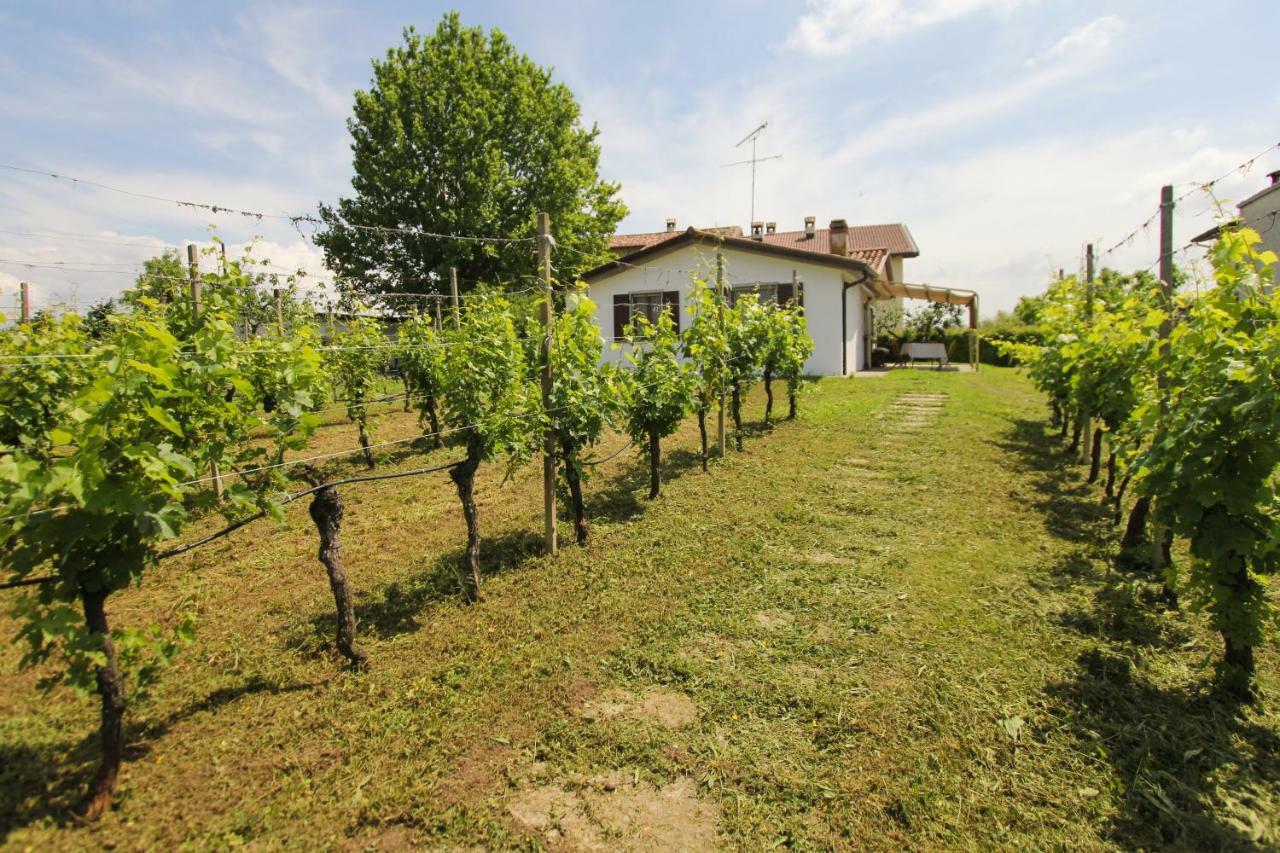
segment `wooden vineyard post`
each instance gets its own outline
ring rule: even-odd
[[[273,289],[274,310],[278,336],[279,335],[282,339],[284,335],[284,325],[281,289],[277,287]]]
[[[433,294],[435,327],[437,333],[442,332],[442,319],[441,298],[439,294]]]
[[[31,313],[30,282],[22,281],[20,284],[20,316],[21,322],[26,323],[30,322]]]
[[[1156,352],[1160,366],[1157,371],[1157,383],[1159,394],[1159,405],[1163,429],[1163,421],[1168,409],[1168,375],[1163,366],[1167,353],[1168,340],[1172,331],[1173,293],[1173,213],[1175,204],[1172,185],[1164,185],[1161,191],[1160,214],[1160,241],[1159,274],[1163,305],[1165,316],[1158,329],[1159,341]],[[1152,525],[1152,568],[1161,576],[1166,568],[1165,551],[1166,530],[1156,515]]]
[[[456,267],[450,267],[450,280],[453,318],[455,330],[460,327],[460,313],[459,296]]]
[[[543,294],[541,313],[543,328],[541,394],[544,414],[550,416],[552,385],[553,292],[550,273],[551,238],[549,216],[546,212],[540,212],[537,217],[538,243],[538,274],[542,284]],[[556,475],[554,432],[549,422],[544,432],[543,462],[544,496],[544,533],[546,554],[554,556],[557,552],[556,507],[555,479]]]
[[[1093,321],[1094,268],[1093,244],[1089,243],[1086,248],[1086,280],[1084,312],[1086,329],[1086,334],[1092,329]],[[1091,409],[1086,405],[1081,408],[1080,416],[1083,421],[1083,439],[1081,445],[1082,458],[1089,459],[1092,451],[1094,426]]]
[[[190,281],[190,290],[194,315],[198,323],[202,314],[202,284],[200,276],[198,250],[195,244],[188,244],[187,249],[188,270]],[[215,459],[210,461],[210,475],[216,499],[221,500],[223,496],[223,483],[219,467]]]
[[[724,272],[725,262],[723,252],[718,250],[716,258],[717,269],[716,276],[717,309],[721,335],[725,335],[725,309]],[[725,419],[726,397],[723,387],[720,394],[717,423],[717,434],[719,457],[723,459],[726,455],[726,424]]]

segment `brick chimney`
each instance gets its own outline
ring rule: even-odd
[[[765,234],[772,235],[776,233],[777,224],[776,221],[768,221],[765,225]]]
[[[812,216],[806,216],[804,219],[804,227],[806,239],[812,239],[815,237],[816,229],[816,217]]]
[[[1280,183],[1280,170],[1278,170],[1268,174],[1268,176],[1271,180],[1271,185],[1274,186]]]
[[[751,238],[754,240],[761,241],[763,237],[764,222],[759,220],[751,222]]]
[[[675,218],[667,218],[665,222],[666,228],[666,232],[670,233],[675,232],[676,228],[676,222],[677,222]]]
[[[842,257],[848,257],[848,225],[846,219],[834,219],[830,221],[829,242],[829,252]]]

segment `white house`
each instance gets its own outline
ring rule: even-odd
[[[787,301],[795,297],[803,304],[815,350],[805,369],[809,375],[846,375],[866,368],[870,362],[875,308],[906,296],[971,305],[971,314],[976,313],[976,296],[972,293],[904,284],[903,260],[918,256],[919,250],[905,225],[849,226],[844,219],[832,220],[828,228],[816,229],[814,217],[806,217],[804,231],[778,232],[774,223],[753,222],[750,237],[737,228],[675,230],[675,220],[668,220],[665,232],[614,236],[611,246],[616,258],[582,276],[598,312],[596,320],[607,336],[618,339],[635,312],[646,312],[652,320],[664,309],[673,309],[682,329],[690,322],[686,308],[694,275],[714,283],[717,253],[724,253],[726,286],[737,292],[758,292],[762,300]],[[612,349],[605,358],[620,361],[625,351]]]
[[[1280,170],[1268,174],[1270,181],[1268,186],[1238,204],[1238,216],[1231,224],[1249,227],[1258,232],[1261,238],[1260,250],[1270,250],[1280,255],[1280,195]],[[1199,243],[1216,240],[1219,234],[1220,226],[1215,226],[1193,238],[1192,242]],[[1273,271],[1280,280],[1280,263],[1273,265]]]

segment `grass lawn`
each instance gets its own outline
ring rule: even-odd
[[[633,452],[601,466],[587,484],[594,542],[541,559],[540,467],[532,464],[504,484],[502,470],[482,468],[479,491],[487,601],[465,605],[455,576],[465,533],[452,485],[444,474],[345,487],[344,553],[371,671],[351,675],[332,651],[333,607],[304,502],[291,507],[283,529],[264,522],[160,566],[142,587],[112,597],[108,612],[117,625],[171,620],[177,607],[199,608],[199,636],[129,717],[129,747],[116,811],[88,828],[70,816],[94,765],[97,699],[35,689],[38,673],[16,674],[18,647],[0,646],[0,838],[15,848],[226,846],[250,841],[266,846],[384,849],[414,845],[577,848],[763,847],[846,848],[1227,849],[1280,846],[1280,655],[1274,642],[1259,655],[1265,705],[1241,709],[1213,698],[1207,677],[1219,642],[1197,614],[1164,610],[1149,580],[1114,569],[1115,535],[1091,487],[1046,431],[1043,402],[1019,374],[989,367],[976,374],[899,371],[871,380],[823,380],[802,400],[800,421],[752,431],[745,451],[699,471],[695,422],[665,445],[663,496],[644,501],[645,467]],[[458,453],[394,446],[387,466],[409,468]],[[374,441],[418,434],[413,415],[384,415]],[[355,445],[349,425],[325,427],[315,452]],[[747,415],[763,411],[757,388]]]

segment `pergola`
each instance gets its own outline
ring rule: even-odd
[[[969,359],[971,367],[976,371],[978,367],[979,351],[977,333],[979,297],[975,291],[946,288],[925,284],[899,282],[878,278],[864,283],[873,296],[884,299],[902,297],[965,306],[969,308]],[[867,363],[870,364],[870,351],[867,355]],[[872,340],[868,335],[868,350]]]

